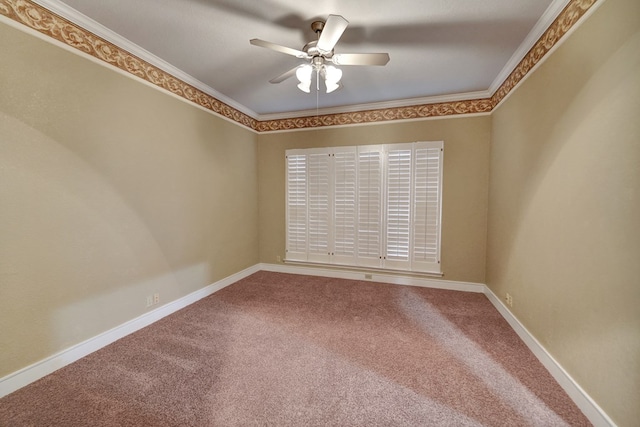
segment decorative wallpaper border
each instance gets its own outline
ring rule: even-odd
[[[571,0],[559,15],[538,40],[521,61],[495,92],[491,98],[491,102],[494,107],[498,105],[506,96],[526,75],[553,47],[573,26],[598,0]]]
[[[526,75],[553,47],[598,0],[571,0],[531,49],[490,98],[440,103],[332,114],[317,116],[259,121],[243,113],[238,110],[92,33],[72,23],[30,0],[0,0],[0,14],[5,16],[30,28],[114,66],[213,112],[258,132],[265,132],[355,124],[360,124],[491,112]]]
[[[41,33],[103,61],[181,97],[254,130],[258,121],[198,89],[176,78],[168,73],[88,31],[51,12],[45,8],[28,0],[0,0],[0,14],[29,27]]]

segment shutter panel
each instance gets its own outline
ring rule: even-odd
[[[287,219],[286,238],[286,259],[292,260],[307,261],[307,155],[294,153],[286,155],[287,173],[286,181],[287,187],[287,196],[286,215]]]
[[[410,256],[411,202],[412,182],[412,144],[397,144],[387,149],[386,156],[386,213],[385,258],[384,266],[390,268],[410,269]]]
[[[383,152],[381,146],[360,146],[358,150],[358,170],[357,227],[357,259],[358,265],[364,266],[381,267],[382,234],[383,233],[382,220],[383,209],[382,204]]]
[[[440,272],[440,229],[441,207],[442,150],[443,146],[442,142],[429,142],[427,143],[416,143],[414,177],[414,203],[413,248],[412,269],[418,271]]]
[[[330,183],[330,153],[325,149],[312,151],[308,155],[308,170],[307,174],[308,182],[308,260],[316,262],[329,262],[330,256],[329,240],[331,211],[330,206],[330,193],[332,189]]]
[[[334,231],[333,257],[332,262],[337,264],[356,265],[356,223],[357,165],[357,152],[355,147],[347,147],[343,148],[336,148],[334,152],[334,210],[333,221]]]
[[[440,260],[443,142],[419,142],[410,144],[287,150],[286,165],[286,247],[288,260],[382,268],[410,271],[441,272]]]

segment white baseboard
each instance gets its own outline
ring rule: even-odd
[[[35,381],[104,347],[165,317],[223,288],[260,270],[259,265],[255,265],[244,270],[234,274],[176,300],[164,305],[91,338],[48,357],[42,360],[8,375],[0,379],[0,397],[7,395]]]
[[[595,427],[615,427],[615,423],[610,418],[576,382],[507,308],[499,298],[484,284],[436,279],[389,273],[354,271],[317,267],[311,267],[264,263],[255,265],[142,315],[114,328],[35,363],[0,379],[0,398],[57,370],[169,315],[233,283],[261,270],[276,272],[358,280],[471,292],[484,293],[493,305],[591,422]],[[372,278],[365,278],[365,274],[370,274]]]
[[[615,423],[580,386],[512,313],[505,305],[489,288],[485,286],[485,294],[490,301],[503,317],[559,384],[595,427],[615,427]]]
[[[434,288],[469,292],[484,293],[485,288],[484,284],[437,279],[407,275],[395,272],[386,273],[377,271],[372,272],[343,269],[330,268],[319,266],[306,266],[282,264],[275,264],[263,263],[259,265],[261,270],[285,273],[338,278],[404,285]],[[365,274],[370,275],[372,278],[365,278]]]

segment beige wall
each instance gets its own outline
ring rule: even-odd
[[[275,263],[277,255],[284,259],[285,248],[285,150],[295,148],[392,143],[444,140],[443,214],[442,245],[442,269],[445,275],[443,279],[484,283],[485,277],[486,222],[490,126],[490,116],[473,117],[394,123],[299,131],[259,135],[259,151],[260,258],[262,262]]]
[[[487,284],[502,299],[507,291],[514,296],[513,312],[569,373],[620,426],[638,425],[640,418],[640,25],[640,3],[636,0],[608,0],[501,106],[493,114],[488,240]]]
[[[163,302],[173,300],[258,262],[272,263],[284,255],[284,150],[291,148],[436,140],[445,141],[442,259],[445,279],[485,283],[499,296],[514,295],[514,314],[620,426],[633,425],[640,417],[637,401],[640,394],[640,152],[640,66],[639,3],[635,0],[608,0],[490,116],[453,118],[257,135],[95,63],[0,24],[0,377],[146,312],[146,296],[159,291]]]
[[[0,262],[0,377],[147,312],[145,296],[160,292],[161,304],[176,299],[258,262],[257,201],[257,135],[153,88],[0,23]]]

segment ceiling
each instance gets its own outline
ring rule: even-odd
[[[261,120],[300,116],[306,113],[353,111],[370,107],[400,106],[488,97],[495,91],[569,0],[355,0],[349,1],[253,0],[37,0],[35,2],[106,39],[254,118]],[[386,66],[343,66],[342,88],[330,94],[313,90],[308,94],[297,89],[295,77],[273,85],[268,81],[301,63],[300,59],[250,44],[249,39],[258,38],[300,50],[306,42],[317,39],[310,26],[315,19],[325,19],[330,14],[343,15],[350,23],[335,48],[336,53],[388,52],[391,59]]]

